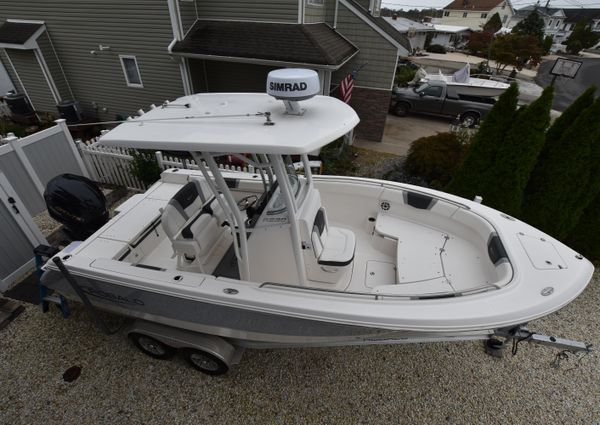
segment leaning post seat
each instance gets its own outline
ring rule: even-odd
[[[192,180],[180,189],[171,199],[162,211],[161,222],[164,231],[171,241],[175,253],[178,257],[178,267],[184,267],[188,264],[194,263],[194,267],[202,267],[201,257],[207,257],[226,230],[225,214],[217,200],[214,196],[207,200],[199,180]]]
[[[355,235],[351,230],[330,226],[329,227],[324,209],[320,208],[316,213],[311,234],[311,241],[318,268],[316,273],[309,271],[309,277],[315,280],[336,283],[342,274],[352,263],[354,259],[356,244],[356,239]]]

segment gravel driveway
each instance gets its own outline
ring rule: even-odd
[[[600,362],[597,354],[569,358],[557,369],[550,366],[556,351],[545,347],[521,344],[517,356],[497,360],[483,353],[481,342],[439,343],[418,345],[266,350],[247,350],[240,364],[224,377],[212,378],[190,369],[181,359],[158,361],[142,355],[121,335],[105,336],[100,334],[81,310],[76,307],[71,318],[64,321],[56,309],[45,315],[35,306],[28,306],[25,312],[0,333],[0,383],[1,387],[0,424],[238,424],[293,423],[336,424],[598,424],[600,420]],[[533,330],[584,340],[600,347],[598,312],[600,301],[600,273],[595,278],[583,295],[560,312],[531,324]],[[75,365],[81,367],[81,376],[71,383],[64,382],[62,376],[66,369]]]

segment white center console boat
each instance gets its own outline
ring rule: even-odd
[[[319,89],[315,74],[301,70],[282,70],[270,74],[267,94],[199,94],[181,98],[118,126],[100,139],[102,144],[121,147],[189,151],[197,161],[198,170],[169,169],[144,193],[135,195],[118,208],[117,215],[86,240],[69,245],[45,266],[43,284],[72,299],[86,298],[89,306],[144,320],[134,333],[162,341],[167,346],[182,347],[182,337],[165,336],[161,329],[173,329],[173,334],[202,333],[207,353],[228,365],[235,360],[234,347],[316,346],[429,341],[520,336],[521,325],[564,307],[583,291],[594,273],[591,263],[565,245],[525,223],[478,203],[434,190],[374,179],[311,175],[307,155],[348,134],[360,122],[353,109],[335,98],[314,95]],[[214,157],[233,155],[254,167],[255,174],[220,170]],[[291,156],[297,156],[305,165],[303,176],[295,173]]]

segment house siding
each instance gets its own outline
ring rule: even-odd
[[[252,0],[222,0],[216,1],[196,0],[196,4],[199,19],[216,19],[239,20],[246,20],[268,22],[277,22],[298,23],[298,0],[263,0],[259,2]]]
[[[18,79],[15,71],[10,62],[6,52],[5,53],[5,49],[0,49],[0,60],[4,66],[11,81],[16,91],[20,93],[24,93],[23,88]]]
[[[140,108],[147,108],[150,103],[157,103],[183,95],[183,87],[178,64],[168,56],[167,47],[173,38],[167,2],[163,0],[79,0],[76,5],[72,1],[60,0],[49,2],[45,0],[32,0],[17,2],[10,0],[0,0],[0,21],[8,18],[46,21],[46,26],[75,97],[80,102],[85,115],[109,120],[118,115],[126,116],[134,113]],[[120,54],[136,56],[144,88],[130,88],[126,84],[119,58]],[[25,83],[27,91],[35,104],[36,88]],[[99,44],[110,46],[110,50],[99,51]]]
[[[334,3],[336,0],[325,0],[324,5],[321,6],[308,4],[308,0],[302,0],[305,1],[305,18],[304,23],[313,23],[326,22],[327,7],[328,7],[327,3]]]
[[[196,2],[194,1],[178,1],[181,20],[182,28],[184,35],[189,31],[197,19]]]
[[[52,114],[55,118],[58,114],[56,107],[56,103],[42,70],[33,50],[24,50],[6,49],[6,52],[9,56],[26,90],[32,104],[36,112]]]
[[[325,14],[326,12],[325,22],[331,26],[332,27],[334,27],[335,21],[335,10],[336,4],[340,0],[325,0]]]
[[[332,74],[332,86],[338,85],[341,79],[361,66],[367,64],[358,72],[354,85],[372,88],[390,90],[395,73],[398,49],[388,41],[379,33],[341,4],[339,4],[337,26],[337,30],[359,48],[360,52],[339,70]]]
[[[195,92],[205,91],[212,92],[253,92],[264,93],[266,90],[266,82],[267,74],[272,70],[277,69],[276,67],[261,65],[241,63],[236,63],[220,61],[205,61],[194,59],[190,59],[190,66]]]
[[[51,41],[47,33],[45,32],[38,38],[37,42],[55,85],[62,100],[71,99],[74,97],[71,93],[66,79],[62,71],[60,63],[51,43]]]

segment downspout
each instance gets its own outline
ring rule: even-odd
[[[169,54],[172,55],[172,49],[175,43],[183,39],[183,35],[180,12],[178,4],[178,0],[167,0],[170,18],[174,38],[167,48]],[[191,95],[193,91],[192,88],[191,78],[186,58],[179,58],[179,65],[184,93],[186,95]]]

